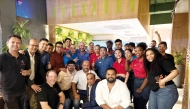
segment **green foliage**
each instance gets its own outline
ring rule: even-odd
[[[25,24],[30,20],[26,20],[24,23],[20,22],[19,23],[16,19],[17,25],[15,25],[11,28],[13,28],[13,34],[18,35],[20,36],[22,40],[22,44],[21,49],[23,49],[23,50],[27,48],[27,45],[26,44],[30,37],[31,37],[30,30],[25,28]],[[9,48],[5,45],[6,46],[3,46],[1,50],[3,51],[1,52],[6,52],[8,49]]]
[[[176,65],[182,65],[184,60],[187,58],[184,58],[184,56],[186,49],[185,48],[180,51],[176,51],[172,50],[172,53],[174,57],[174,61]]]

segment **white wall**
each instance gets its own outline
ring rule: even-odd
[[[160,25],[150,25],[150,33],[148,38],[147,39],[147,44],[149,45],[151,41],[152,40],[156,40],[158,42],[158,38],[156,34],[155,35],[155,31],[158,31],[161,37],[162,42],[163,41],[166,41],[167,43],[168,48],[166,52],[169,53],[170,53],[171,49],[171,45],[172,33],[172,24],[162,24]],[[158,43],[157,44],[158,47]]]

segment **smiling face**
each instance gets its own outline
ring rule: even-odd
[[[35,53],[38,49],[38,44],[37,40],[33,39],[30,39],[28,46],[28,51],[31,53]]]
[[[125,56],[127,60],[131,60],[132,58],[132,53],[128,50],[125,51]]]
[[[99,46],[95,46],[95,49],[94,50],[96,54],[99,54],[100,52],[100,47]]]
[[[136,50],[135,53],[138,58],[143,56],[144,52],[145,51],[141,48],[143,47],[139,47],[137,46],[135,50]]]
[[[88,85],[92,86],[95,82],[96,81],[95,76],[93,73],[88,73],[87,77],[87,81]]]
[[[15,37],[11,37],[7,42],[7,45],[9,49],[9,51],[19,51],[21,47],[22,43],[20,39]]]
[[[47,49],[48,43],[47,41],[43,40],[39,43],[39,49],[45,51]]]
[[[120,42],[116,42],[115,45],[116,50],[117,49],[121,49],[122,47],[122,43]]]
[[[57,79],[57,73],[54,71],[49,71],[49,72],[46,76],[46,82],[50,85],[52,86],[56,83]]]
[[[107,70],[106,75],[106,79],[108,82],[109,83],[114,83],[116,80],[116,72],[113,70]]]
[[[165,52],[167,49],[167,47],[163,44],[159,44],[158,49],[159,52],[161,53],[165,53]]]
[[[146,54],[146,59],[150,62],[152,62],[154,59],[155,55],[153,51],[151,50],[146,51],[146,52],[145,56]]]
[[[119,50],[115,50],[114,54],[117,59],[120,59],[122,56],[122,52]]]

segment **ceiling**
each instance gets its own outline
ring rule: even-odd
[[[64,27],[69,28],[80,31],[89,33],[93,35],[103,35],[112,34],[121,36],[126,37],[147,37],[148,35],[147,33],[140,23],[138,19],[134,18],[135,19],[129,19],[115,20],[103,21],[91,22],[79,23],[63,24],[59,24],[59,26],[63,26]]]

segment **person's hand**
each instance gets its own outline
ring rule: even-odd
[[[58,109],[64,109],[64,106],[61,104],[60,103]]]
[[[94,60],[92,63],[92,68],[94,68],[95,64]]]
[[[36,93],[41,91],[41,87],[40,89],[39,85],[33,84],[31,87]]]
[[[25,55],[25,54],[24,50],[19,50],[18,52],[21,54]]]
[[[52,67],[50,61],[48,64],[48,69],[52,69],[50,68]]]
[[[60,71],[66,72],[66,69],[64,68],[60,68]]]
[[[159,35],[158,31],[155,31],[155,34]]]
[[[140,89],[139,87],[136,91],[137,93],[141,93],[142,91],[141,87]]]
[[[22,68],[20,73],[24,76],[29,76],[31,74],[31,70],[24,70]]]
[[[75,62],[75,63],[80,59],[76,58],[72,60]]]
[[[74,97],[75,99],[80,100],[80,95],[79,94],[75,94]]]
[[[66,57],[71,58],[70,54],[69,53],[65,53],[66,55]]]
[[[160,88],[164,88],[165,86],[165,82],[163,80],[164,76],[163,78],[163,75],[160,75],[156,83],[158,83]]]

